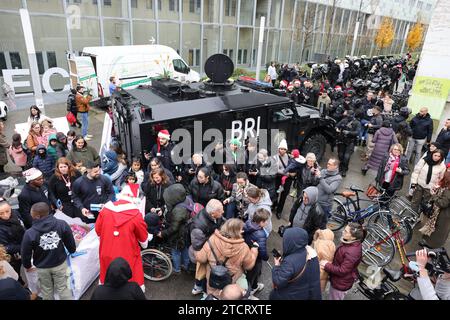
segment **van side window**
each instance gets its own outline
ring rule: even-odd
[[[292,119],[293,115],[293,111],[291,109],[287,108],[284,109],[273,111],[272,117],[272,121],[275,122],[279,122],[286,121]]]
[[[189,67],[180,59],[175,59],[173,60],[174,70],[181,73],[188,74],[189,72]]]

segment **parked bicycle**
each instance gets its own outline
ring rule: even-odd
[[[341,193],[335,193],[336,196],[340,196],[345,198],[345,202],[342,202],[339,198],[335,197],[333,200],[333,205],[330,217],[328,218],[327,228],[333,231],[337,231],[346,225],[351,222],[358,222],[362,224],[366,218],[378,213],[386,202],[390,201],[390,197],[387,196],[385,192],[382,193],[372,199],[368,199],[360,198],[359,193],[365,191],[357,186],[352,185],[348,188],[351,190],[345,190]],[[369,202],[372,204],[362,210],[361,206],[361,202]]]

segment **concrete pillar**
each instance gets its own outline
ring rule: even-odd
[[[435,125],[439,121],[439,126],[435,126],[435,133],[441,128],[445,119],[450,118],[450,108],[445,107],[449,100],[450,82],[450,68],[446,67],[450,65],[450,36],[449,38],[450,30],[450,1],[438,1],[433,11],[428,30],[426,34],[422,51],[420,56],[420,60],[416,74],[412,91],[412,95],[409,100],[408,107],[412,108],[414,114],[422,107],[428,107],[431,116],[435,121]]]

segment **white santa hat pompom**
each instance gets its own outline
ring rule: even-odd
[[[158,137],[160,138],[167,139],[165,140],[170,140],[170,134],[168,130],[164,129],[160,131],[159,130]]]

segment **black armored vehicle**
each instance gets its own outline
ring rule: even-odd
[[[191,133],[192,153],[203,150],[217,138],[210,138],[209,129],[218,129],[224,135],[223,143],[232,138],[237,138],[244,144],[249,137],[256,136],[261,143],[261,134],[266,134],[267,149],[271,150],[270,143],[277,148],[279,141],[285,137],[289,149],[299,148],[301,153],[314,152],[319,159],[323,156],[327,142],[334,146],[335,138],[335,120],[321,115],[317,109],[306,105],[296,105],[288,98],[275,95],[228,80],[234,69],[233,62],[225,55],[217,54],[210,57],[205,64],[205,71],[210,79],[199,83],[187,85],[171,79],[163,79],[153,80],[151,86],[141,86],[135,89],[114,92],[112,105],[114,121],[114,131],[128,157],[142,157],[144,152],[150,151],[157,142],[157,133],[164,128],[172,134],[171,140],[177,143],[175,129],[184,129]]]

